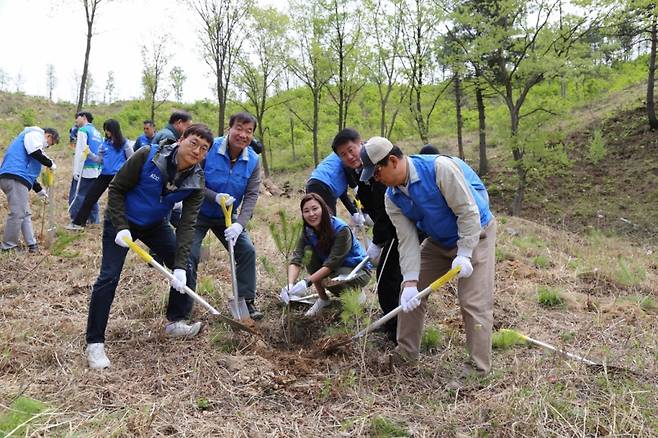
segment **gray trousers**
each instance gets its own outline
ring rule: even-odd
[[[18,247],[20,234],[22,232],[25,242],[28,246],[36,244],[31,219],[31,212],[29,206],[29,190],[27,187],[16,180],[8,178],[0,178],[0,188],[7,195],[9,213],[5,225],[3,241],[0,246],[3,250]]]

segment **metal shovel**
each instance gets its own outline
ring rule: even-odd
[[[244,298],[239,297],[238,292],[238,286],[236,274],[236,268],[234,252],[234,242],[230,241],[227,241],[230,258],[232,284],[233,298],[229,300],[229,308],[233,317],[237,320],[241,321],[246,320],[252,321]],[[225,227],[228,228],[232,225],[231,219],[232,209],[233,205],[226,207],[224,198],[222,197],[220,204],[224,214],[225,220]]]
[[[330,287],[342,284],[350,281],[354,279],[359,271],[367,264],[369,260],[369,256],[367,256],[348,274],[342,274],[337,276],[330,279],[326,282],[326,286]]]
[[[246,325],[222,315],[211,305],[189,287],[185,285],[184,289],[185,293],[198,303],[208,310],[213,316],[215,318],[223,322],[236,329],[253,334],[259,334],[257,330],[252,326]],[[143,249],[134,242],[126,237],[124,237],[124,242],[145,261],[155,268],[159,272],[161,273],[171,281],[174,278],[172,273],[166,268],[153,259],[149,252]]]

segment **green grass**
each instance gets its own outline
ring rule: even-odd
[[[526,343],[522,336],[517,332],[513,330],[509,329],[501,329],[493,333],[492,340],[492,347],[495,349],[501,349],[499,350],[507,349],[515,345],[522,345]]]
[[[424,352],[433,352],[437,350],[439,346],[443,344],[443,338],[440,332],[437,328],[431,327],[427,327],[423,333],[421,341],[421,350]]]
[[[390,419],[378,415],[371,420],[371,425],[370,436],[378,438],[406,437],[410,436],[409,432],[402,426]]]
[[[536,236],[532,235],[528,235],[521,237],[516,237],[511,240],[512,244],[522,250],[526,252],[532,252],[546,248],[546,243]]]
[[[66,233],[57,231],[57,237],[51,249],[51,254],[61,257],[70,258],[74,258],[79,255],[79,251],[70,251],[66,248],[72,243],[78,240],[82,237],[82,233]]]
[[[554,289],[544,286],[540,286],[537,293],[537,299],[539,304],[545,307],[549,308],[560,307],[564,304],[564,300],[558,290]]]
[[[536,268],[541,269],[548,269],[552,264],[550,260],[547,256],[543,255],[539,255],[533,258],[533,264]]]
[[[11,436],[21,436],[26,435],[28,424],[32,422],[35,417],[46,409],[46,405],[39,401],[25,396],[21,396],[12,402],[8,410],[5,410],[0,416],[0,435],[7,436],[11,432],[13,432]]]
[[[620,257],[618,260],[618,265],[617,269],[615,273],[615,279],[623,285],[631,287],[631,286],[635,286],[643,282],[646,278],[646,271],[640,266],[632,266],[633,264],[628,264],[624,258]]]
[[[355,329],[359,328],[363,325],[365,314],[363,305],[359,303],[359,298],[361,293],[360,290],[348,290],[341,293],[339,297],[339,300],[342,306],[340,317],[345,327]]]
[[[202,277],[198,283],[197,290],[200,293],[206,295],[210,295],[214,292],[215,288],[214,282],[212,278],[210,277]]]
[[[220,323],[214,323],[211,327],[211,332],[210,339],[211,343],[219,352],[228,353],[235,353],[239,347],[239,341],[235,337],[233,332],[226,324]]]

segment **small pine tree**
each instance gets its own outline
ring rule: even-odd
[[[295,248],[302,229],[303,224],[301,220],[290,220],[287,215],[284,209],[278,210],[279,224],[275,223],[269,223],[269,229],[277,249],[284,258],[287,263],[292,253]]]

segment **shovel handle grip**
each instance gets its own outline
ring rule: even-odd
[[[227,207],[225,204],[225,198],[223,197],[221,198],[220,199],[220,205],[222,209],[224,215],[226,228],[230,227],[232,223],[231,220],[232,211],[233,207],[233,204]]]
[[[147,263],[152,263],[150,262],[154,259],[153,258],[148,252],[143,249],[133,241],[127,237],[123,237],[123,240],[128,246],[131,249],[138,255]]]

